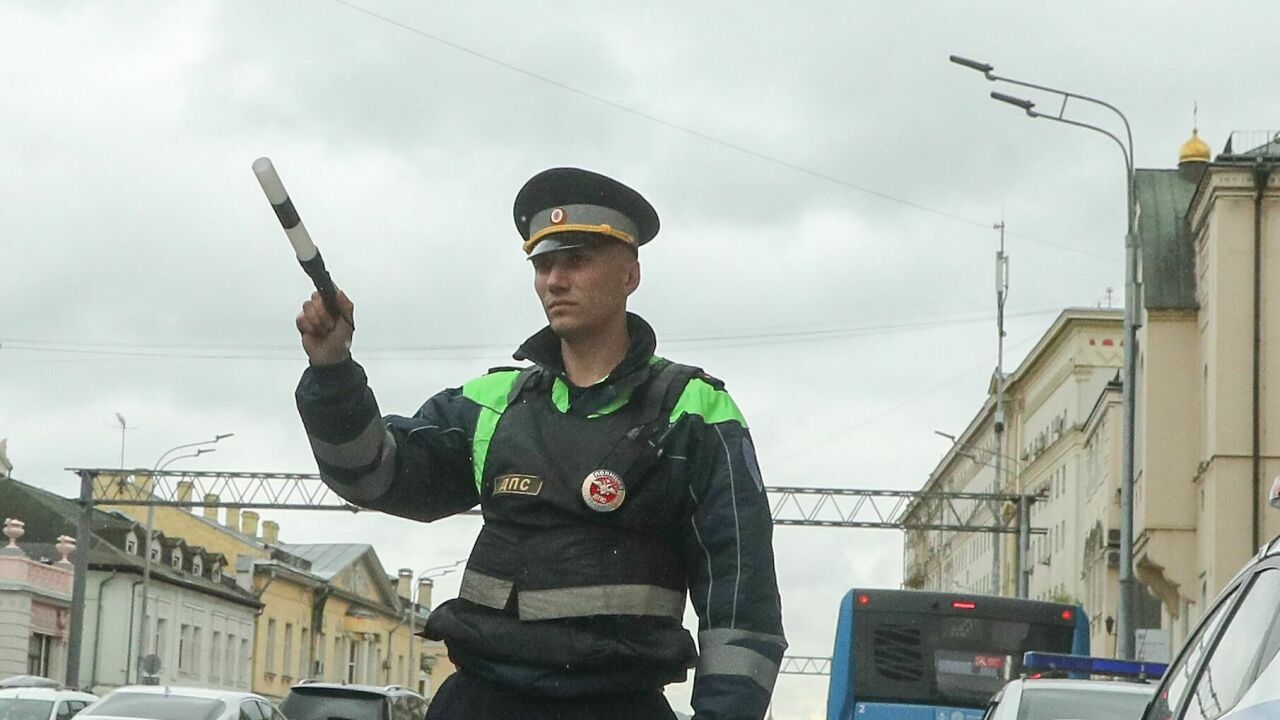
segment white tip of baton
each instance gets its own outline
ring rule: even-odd
[[[261,186],[269,201],[274,205],[284,202],[289,197],[270,159],[266,157],[261,157],[253,162],[252,168]]]

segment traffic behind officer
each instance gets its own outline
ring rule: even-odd
[[[655,356],[656,335],[645,321],[625,308],[640,283],[638,249],[659,231],[658,213],[638,192],[605,176],[579,169],[555,168],[533,176],[517,194],[513,216],[534,271],[534,286],[549,323],[513,354],[526,368],[501,368],[433,396],[411,417],[381,416],[362,367],[350,357],[352,303],[340,295],[345,318],[335,322],[314,295],[296,320],[310,363],[296,391],[298,407],[324,480],[339,496],[364,507],[426,522],[481,506],[485,520],[467,564],[457,598],[432,611],[424,634],[444,641],[458,671],[438,689],[427,720],[494,718],[671,718],[661,689],[696,668],[691,704],[699,720],[763,718],[785,647],[772,549],[770,510],[746,422],[721,383],[700,370]],[[697,648],[681,622],[688,597],[700,619]]]

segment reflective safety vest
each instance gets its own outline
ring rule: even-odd
[[[664,444],[684,423],[671,424],[670,415],[687,383],[699,370],[656,358],[645,381],[619,402],[588,416],[561,411],[553,400],[551,373],[537,368],[503,371],[480,378],[483,386],[468,393],[483,406],[475,437],[474,456],[485,523],[470,556],[457,599],[443,604],[428,619],[426,636],[447,641],[451,657],[463,668],[550,694],[584,694],[655,689],[668,682],[681,681],[697,659],[693,641],[682,625],[688,582],[680,545],[688,519],[689,489],[663,458]]]

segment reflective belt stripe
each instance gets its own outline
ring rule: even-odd
[[[501,609],[505,608],[513,587],[513,582],[492,577],[475,571],[471,569],[465,569],[459,592],[459,597],[477,604],[496,609]]]
[[[699,632],[700,657],[697,670],[697,675],[736,675],[748,677],[766,690],[771,692],[779,670],[779,663],[753,649],[737,644],[740,640],[777,647],[777,653],[780,658],[787,645],[784,637],[765,633],[727,628],[719,628]]]
[[[330,444],[309,435],[309,440],[315,457],[320,461],[337,467],[352,468],[366,466],[376,459],[385,437],[391,437],[382,418],[375,417],[363,431],[353,440],[338,444]]]
[[[519,617],[523,620],[544,620],[601,615],[634,615],[666,617],[682,621],[685,607],[685,593],[667,588],[649,585],[601,585],[543,590],[523,591],[518,592]]]
[[[341,488],[340,494],[346,499],[356,502],[376,500],[388,491],[394,479],[397,447],[394,436],[382,424],[381,428],[384,435],[381,455],[374,470],[353,480],[349,477],[338,477],[331,474],[322,472],[322,479],[331,484]],[[318,441],[312,440],[313,448]],[[319,459],[319,450],[315,450]],[[380,419],[376,423],[381,424]]]

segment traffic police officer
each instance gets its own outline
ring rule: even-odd
[[[638,249],[658,233],[658,214],[638,192],[608,177],[575,168],[555,168],[532,177],[516,196],[514,215],[549,324],[515,351],[526,368],[502,368],[430,398],[413,417],[381,416],[362,367],[349,357],[352,303],[339,295],[345,318],[334,321],[314,294],[296,320],[310,363],[296,391],[297,404],[325,483],[355,505],[427,522],[481,505],[484,521],[463,576],[459,596],[432,611],[424,633],[445,642],[457,670],[436,693],[427,718],[671,718],[661,688],[696,668],[691,704],[699,720],[763,718],[785,647],[771,542],[771,514],[746,421],[720,382],[700,370],[655,356],[656,337],[646,321],[626,311],[627,298],[640,284]],[[681,624],[687,596],[699,616],[698,648]]]

